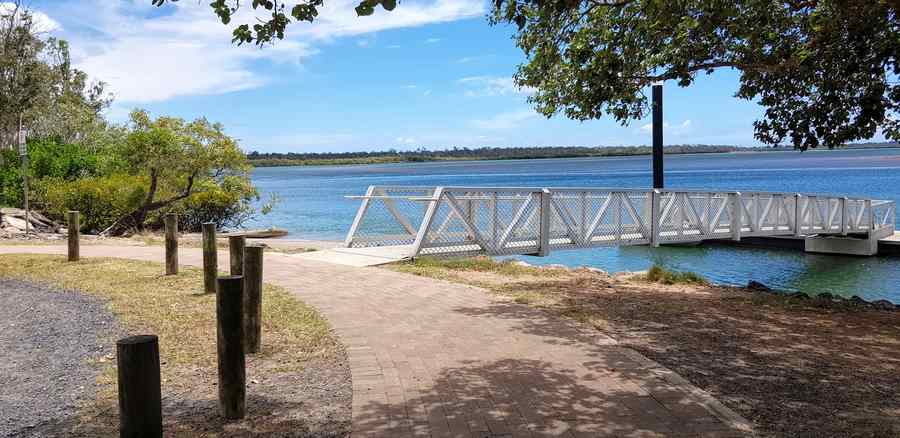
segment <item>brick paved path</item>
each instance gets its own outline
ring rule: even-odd
[[[266,253],[264,280],[286,288],[326,316],[348,349],[353,383],[353,436],[405,437],[410,436],[455,437],[653,437],[721,437],[744,436],[749,423],[674,373],[595,331],[583,329],[568,321],[522,305],[493,301],[483,290],[375,268],[355,268],[299,259],[291,255]],[[108,256],[163,261],[162,247],[119,247],[86,245],[81,248],[83,257]],[[62,253],[65,248],[45,246],[0,246],[0,253]],[[200,265],[200,251],[182,248],[180,258],[183,264]],[[218,260],[228,260],[223,252]]]

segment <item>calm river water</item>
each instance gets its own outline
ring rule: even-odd
[[[265,197],[271,192],[276,192],[282,201],[274,212],[247,225],[253,227],[275,226],[289,230],[294,238],[342,240],[354,217],[359,202],[347,200],[343,196],[363,194],[368,185],[479,186],[539,186],[643,188],[651,185],[650,160],[648,156],[634,157],[423,163],[330,167],[288,167],[255,169],[252,179]],[[655,263],[674,269],[695,271],[718,283],[742,285],[753,279],[781,289],[811,293],[826,292],[848,296],[856,294],[868,299],[884,298],[900,303],[900,257],[877,257],[865,258],[815,255],[789,250],[735,248],[723,246],[653,248],[645,247],[606,248],[555,252],[546,258],[521,257],[532,264],[558,263],[573,266],[589,265],[609,271],[643,270]],[[741,153],[666,156],[666,188],[673,188],[777,191],[853,195],[900,201],[900,149]]]

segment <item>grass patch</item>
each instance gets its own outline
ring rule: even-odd
[[[0,255],[0,276],[44,283],[58,288],[76,290],[105,299],[110,310],[130,332],[149,332],[160,336],[160,359],[171,364],[214,368],[216,360],[216,338],[215,295],[202,293],[202,269],[182,267],[178,275],[170,276],[163,275],[163,265],[158,263],[106,258],[84,259],[76,263],[67,263],[64,257],[47,255]],[[292,297],[283,289],[265,284],[263,299],[263,339],[262,358],[290,351],[290,364],[298,371],[308,359],[329,357],[340,349],[340,345],[331,332],[329,324],[315,310]]]
[[[653,265],[641,279],[648,282],[660,283],[668,285],[682,284],[695,285],[709,285],[709,281],[702,276],[696,273],[688,271],[672,271],[658,265]]]

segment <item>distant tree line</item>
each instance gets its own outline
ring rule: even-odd
[[[380,151],[303,153],[292,152],[284,153],[263,153],[255,151],[248,153],[247,157],[254,166],[261,167],[302,165],[336,165],[439,161],[448,160],[498,160],[595,157],[649,155],[653,149],[649,146],[616,146],[612,147],[459,147],[441,150],[420,149],[401,151],[391,149]],[[690,154],[792,150],[791,146],[769,147],[744,147],[729,145],[674,145],[665,147],[666,154]],[[900,147],[900,144],[892,142],[872,142],[846,145],[845,148],[865,148]]]
[[[403,151],[392,149],[381,151],[348,152],[300,153],[262,153],[254,151],[248,154],[248,158],[254,165],[261,166],[318,164],[357,164],[395,162],[416,162],[450,160],[497,160],[588,157],[644,155],[651,153],[651,146],[617,146],[615,147],[481,147],[475,148],[463,147],[441,150],[430,150],[422,148],[413,150]],[[674,145],[665,148],[667,154],[683,154],[718,153],[764,149],[769,150],[773,148],[751,148],[722,145]]]

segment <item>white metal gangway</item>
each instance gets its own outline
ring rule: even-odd
[[[654,245],[728,239],[738,240],[748,236],[863,235],[876,239],[894,234],[895,202],[841,196],[759,192],[582,188],[520,188],[371,186],[365,195],[351,197],[362,201],[346,240],[348,248],[382,248],[385,252],[407,257],[422,255],[502,255],[523,254],[546,255],[552,250],[622,245]]]

